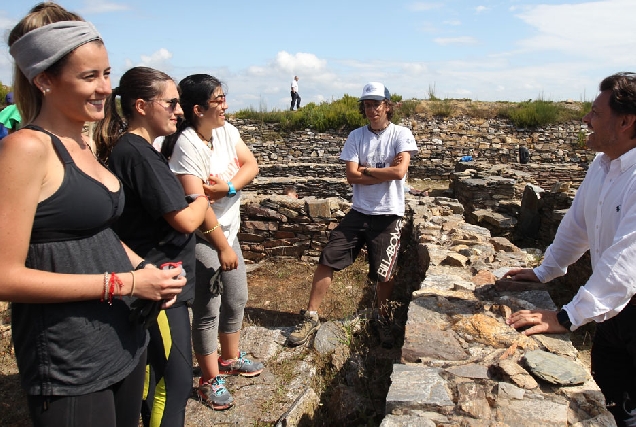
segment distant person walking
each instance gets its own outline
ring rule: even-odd
[[[290,110],[293,111],[294,109],[294,104],[296,104],[296,109],[299,109],[300,107],[301,98],[298,92],[298,83],[299,77],[295,76],[291,84],[291,106]]]

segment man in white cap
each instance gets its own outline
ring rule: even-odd
[[[330,235],[329,240],[322,252],[314,276],[307,310],[301,310],[301,321],[287,339],[290,346],[302,345],[318,330],[320,323],[317,311],[332,281],[333,272],[341,270],[352,264],[366,242],[370,264],[369,277],[375,283],[378,308],[372,323],[379,336],[383,347],[390,348],[394,345],[388,301],[393,289],[392,273],[397,259],[403,215],[405,210],[404,195],[404,183],[411,156],[418,152],[414,137],[409,129],[391,123],[394,107],[388,90],[382,83],[372,82],[364,86],[359,102],[360,112],[369,120],[369,124],[352,131],[347,138],[340,157],[346,164],[346,178],[353,188],[353,201],[352,208]]]

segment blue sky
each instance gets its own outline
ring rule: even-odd
[[[289,88],[294,75],[300,76],[299,91],[303,103],[329,101],[345,94],[359,96],[366,81],[379,81],[404,98],[427,99],[430,87],[439,98],[465,98],[488,101],[501,100],[517,101],[541,97],[551,100],[593,100],[601,78],[618,71],[636,71],[636,26],[633,21],[634,0],[575,1],[469,0],[424,1],[324,0],[318,2],[276,1],[128,0],[59,0],[59,4],[94,23],[105,41],[113,71],[113,87],[126,69],[138,65],[147,65],[166,72],[178,80],[190,74],[203,72],[214,75],[227,83],[230,112],[247,107],[285,110],[289,105]],[[0,82],[11,84],[12,62],[6,44],[7,33],[36,2],[21,0],[0,4],[0,27],[3,47],[0,51]]]

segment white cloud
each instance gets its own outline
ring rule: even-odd
[[[274,67],[282,71],[292,74],[299,74],[297,73],[316,71],[325,69],[327,62],[326,60],[317,58],[316,55],[309,53],[301,53],[291,54],[285,51],[281,51],[277,55],[274,61]]]
[[[443,3],[429,2],[415,2],[408,5],[408,9],[412,10],[413,11],[424,11],[443,7]]]
[[[129,9],[128,5],[113,3],[106,0],[85,0],[85,5],[78,10],[82,14],[95,14],[106,13],[116,11],[128,10]]]
[[[476,44],[477,40],[473,37],[467,36],[460,36],[462,37],[439,38],[434,38],[434,42],[443,46],[451,44]]]
[[[476,7],[475,10],[478,13],[480,13],[485,11],[489,9],[486,6],[480,5]]]
[[[603,61],[632,68],[636,62],[636,52],[633,48],[633,42],[636,38],[636,31],[631,14],[624,12],[633,8],[633,0],[606,0],[579,4],[549,5],[541,5],[527,8],[516,16],[532,27],[537,31],[536,35],[521,41],[519,45],[524,49],[528,51],[553,50],[562,52],[572,56],[587,57],[600,62]]]
[[[149,55],[141,55],[139,61],[134,61],[130,59],[125,59],[126,69],[136,66],[144,66],[153,68],[158,69],[162,71],[170,73],[172,69],[170,62],[170,60],[173,56],[171,52],[164,48],[162,48]]]
[[[454,26],[458,26],[461,25],[461,21],[457,20],[446,20],[448,21],[443,21],[443,24]]]

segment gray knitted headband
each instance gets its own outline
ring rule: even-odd
[[[83,21],[62,21],[46,25],[28,32],[12,44],[10,52],[19,68],[31,83],[37,75],[46,70],[60,59],[80,46],[87,43],[102,38],[92,23]]]

